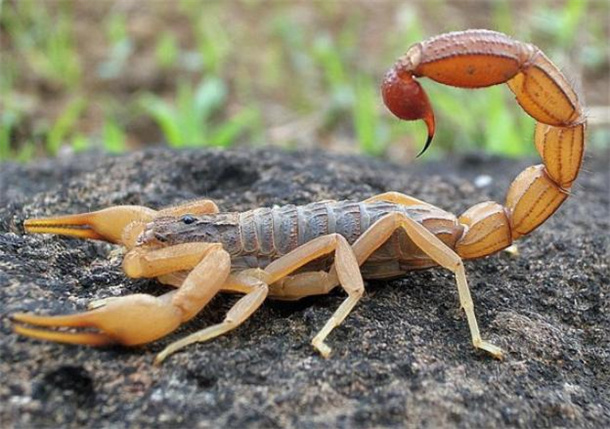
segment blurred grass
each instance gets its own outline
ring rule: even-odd
[[[120,152],[159,143],[179,147],[272,144],[288,147],[310,147],[411,160],[425,139],[424,124],[399,122],[386,111],[380,100],[379,83],[385,71],[411,44],[438,33],[482,26],[512,34],[517,38],[537,44],[572,77],[582,84],[586,99],[596,107],[593,111],[608,112],[608,44],[610,3],[603,1],[502,1],[460,2],[445,0],[410,3],[386,2],[364,3],[325,2],[305,3],[249,1],[234,2],[182,0],[178,2],[55,0],[0,0],[0,159],[26,161],[36,157],[90,149]],[[513,157],[533,153],[533,120],[522,112],[505,86],[469,91],[446,87],[424,79],[422,83],[428,92],[437,115],[438,133],[428,157],[461,151],[485,151]],[[608,147],[608,119],[592,120],[591,139],[597,147]]]
[[[74,39],[72,29],[74,18],[69,4],[64,2],[59,3],[54,14],[50,14],[40,3],[32,1],[23,1],[12,5],[8,2],[2,2],[2,30],[8,34],[15,50],[21,54],[23,62],[51,84],[63,89],[72,90],[78,85],[82,71],[79,56]],[[11,78],[16,80],[19,76],[15,72]],[[3,56],[3,63],[8,60]]]
[[[212,146],[227,147],[234,143],[238,137],[246,131],[249,125],[258,119],[254,109],[243,109],[231,117],[216,123],[211,120],[212,116],[225,106],[227,97],[227,89],[225,84],[220,78],[208,78],[193,89],[189,82],[179,81],[175,102],[168,102],[151,93],[143,94],[140,99],[142,107],[155,121],[161,129],[169,145],[173,147],[199,146],[203,144]]]

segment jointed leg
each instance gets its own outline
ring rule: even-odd
[[[194,333],[171,344],[158,354],[155,360],[155,364],[159,364],[170,355],[183,348],[193,343],[207,341],[236,328],[251,316],[260,306],[264,301],[267,296],[268,290],[268,286],[262,281],[253,277],[231,275],[223,285],[222,289],[228,291],[244,292],[247,294],[239,299],[228,312],[223,322],[206,328],[200,331]]]
[[[444,243],[433,234],[420,224],[401,213],[392,213],[381,219],[370,228],[354,243],[353,248],[359,263],[363,263],[374,251],[389,239],[396,229],[402,228],[413,242],[432,259],[441,266],[450,270],[455,274],[460,302],[466,314],[471,334],[473,345],[478,348],[488,352],[497,358],[502,358],[502,349],[483,340],[480,335],[474,311],[474,307],[467,282],[463,263],[460,257]]]
[[[272,284],[289,275],[304,265],[324,255],[335,252],[335,265],[336,275],[342,287],[347,292],[348,296],[312,341],[313,346],[326,358],[330,355],[331,349],[323,342],[329,333],[345,319],[360,299],[364,291],[364,287],[357,261],[349,244],[345,238],[337,234],[330,234],[311,241],[298,248],[268,265],[261,273],[267,284]]]
[[[283,300],[297,300],[307,296],[326,294],[340,284],[335,270],[329,273],[324,271],[305,272],[286,277],[270,285],[270,296],[276,299]]]
[[[160,283],[178,288],[182,285],[187,276],[188,276],[189,272],[185,270],[186,271],[179,271],[161,275],[156,278]]]

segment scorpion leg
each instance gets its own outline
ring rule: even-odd
[[[178,271],[158,276],[157,279],[160,283],[178,288],[182,285],[189,273],[188,271]]]
[[[268,291],[268,285],[260,279],[245,275],[239,275],[235,276],[231,275],[222,287],[222,291],[233,291],[247,294],[236,302],[228,312],[224,320],[220,323],[206,328],[172,343],[157,355],[155,359],[155,364],[161,364],[167,357],[189,345],[198,342],[204,342],[221,335],[236,328],[246,320],[257,310],[267,297]]]
[[[397,228],[402,228],[413,242],[432,259],[441,266],[452,271],[455,275],[460,303],[466,314],[473,344],[476,348],[484,350],[500,360],[503,356],[502,350],[498,347],[485,341],[481,338],[474,310],[474,306],[468,285],[462,260],[454,251],[423,226],[402,213],[391,213],[382,218],[373,225],[354,243],[353,248],[360,264],[364,262],[374,251],[387,241]]]
[[[312,345],[325,357],[330,356],[331,348],[323,342],[328,334],[343,321],[360,299],[364,291],[364,286],[356,258],[347,240],[339,234],[330,234],[315,239],[290,252],[268,265],[265,269],[260,271],[261,278],[268,284],[274,284],[308,263],[324,255],[334,252],[336,274],[340,284],[347,293],[347,297],[312,341]]]
[[[332,272],[318,271],[300,273],[286,277],[270,285],[270,290],[269,295],[276,299],[289,301],[301,299],[307,296],[327,294],[339,284],[339,281],[335,271]]]
[[[306,296],[326,294],[336,287],[339,283],[335,270],[333,268],[330,272],[322,271],[300,273],[292,276],[288,276],[270,285],[270,296],[276,299],[283,300],[297,300]],[[390,191],[370,197],[363,202],[368,203],[381,201],[404,205],[406,206],[419,205],[434,207],[430,204],[405,194],[393,191]],[[365,258],[358,257],[359,254],[364,254],[361,244],[353,248],[360,265],[364,262]]]
[[[160,275],[156,278],[160,283],[178,288],[182,285],[185,279],[189,273],[188,271],[178,271]],[[222,292],[244,293],[248,293],[250,289],[246,287],[242,289],[237,288],[237,283],[228,281],[222,288]]]
[[[180,288],[158,297],[142,294],[136,294],[110,300],[94,310],[79,314],[62,316],[39,316],[28,314],[16,314],[11,317],[16,323],[34,325],[35,329],[17,324],[13,329],[20,334],[41,339],[67,343],[93,345],[97,346],[115,343],[126,345],[136,345],[148,343],[164,336],[175,330],[178,326],[194,317],[212,298],[219,291],[229,274],[230,268],[230,257],[220,244],[209,244],[205,247],[191,249],[193,253],[198,252],[194,267]],[[65,327],[88,328],[96,328],[98,332],[74,332],[45,330],[38,327],[61,328]]]

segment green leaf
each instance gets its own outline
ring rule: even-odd
[[[164,136],[170,146],[175,147],[179,147],[183,145],[181,134],[180,125],[173,107],[160,98],[152,94],[145,94],[140,99],[140,104],[152,117],[161,129]]]
[[[228,147],[235,143],[236,139],[249,127],[252,126],[257,118],[257,112],[253,109],[244,109],[224,123],[220,125],[214,132],[210,140],[213,146]]]
[[[46,144],[47,149],[51,154],[56,155],[63,142],[72,131],[81,114],[86,106],[86,102],[84,98],[79,97],[72,100],[66,107],[58,119],[56,120],[48,134]]]
[[[16,124],[18,119],[16,113],[11,111],[1,113],[3,114],[0,117],[0,160],[8,160],[11,155],[11,132],[13,128]]]
[[[357,140],[361,149],[367,154],[377,156],[383,153],[385,149],[385,142],[380,141],[379,121],[376,110],[376,101],[377,91],[372,88],[375,88],[370,79],[361,76],[356,79],[355,92],[355,101],[353,107],[353,112],[354,128]]]
[[[196,90],[193,105],[194,109],[197,114],[198,119],[205,120],[215,111],[219,109],[226,101],[227,95],[227,89],[224,81],[218,78],[208,78],[200,84]]]
[[[121,128],[119,127],[117,123],[111,120],[106,120],[104,124],[103,131],[103,145],[107,151],[113,153],[117,153],[124,152],[126,148],[126,138],[125,134]]]
[[[89,140],[85,135],[81,134],[77,134],[72,140],[71,146],[74,152],[81,152],[86,150],[89,149],[90,145],[90,141]]]
[[[173,66],[176,62],[178,58],[179,53],[179,49],[177,41],[175,35],[169,31],[165,31],[157,42],[155,49],[155,56],[158,62],[162,68],[169,68]]]

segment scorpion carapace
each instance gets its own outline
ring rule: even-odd
[[[545,163],[524,170],[511,185],[504,206],[493,201],[477,204],[458,217],[415,198],[391,191],[360,202],[325,201],[304,206],[261,208],[242,213],[219,213],[215,203],[205,199],[158,211],[138,206],[119,206],[85,214],[27,220],[24,225],[28,232],[51,233],[120,243],[128,249],[122,266],[129,277],[150,277],[177,288],[159,297],[137,294],[91,302],[88,312],[63,316],[39,316],[27,313],[13,314],[15,332],[31,337],[74,344],[99,345],[114,343],[134,345],[150,342],[166,335],[196,315],[219,291],[245,294],[231,307],[224,321],[175,342],[157,356],[157,362],[193,342],[207,341],[235,328],[252,315],[267,297],[290,300],[328,292],[339,284],[349,295],[311,342],[324,357],[331,353],[325,337],[348,316],[364,292],[363,278],[390,278],[414,269],[441,266],[454,272],[460,303],[465,312],[473,345],[501,359],[503,350],[481,338],[462,260],[489,255],[509,246],[515,240],[542,224],[565,200],[580,168],[584,149],[585,118],[577,96],[562,74],[537,47],[485,29],[444,34],[412,46],[387,74],[382,85],[382,94],[388,108],[402,120],[424,119],[429,133],[424,151],[433,138],[435,125],[431,104],[416,78],[427,77],[448,85],[473,89],[507,82],[523,109],[536,120],[535,145]],[[91,330],[61,330],[52,328],[95,328]]]

